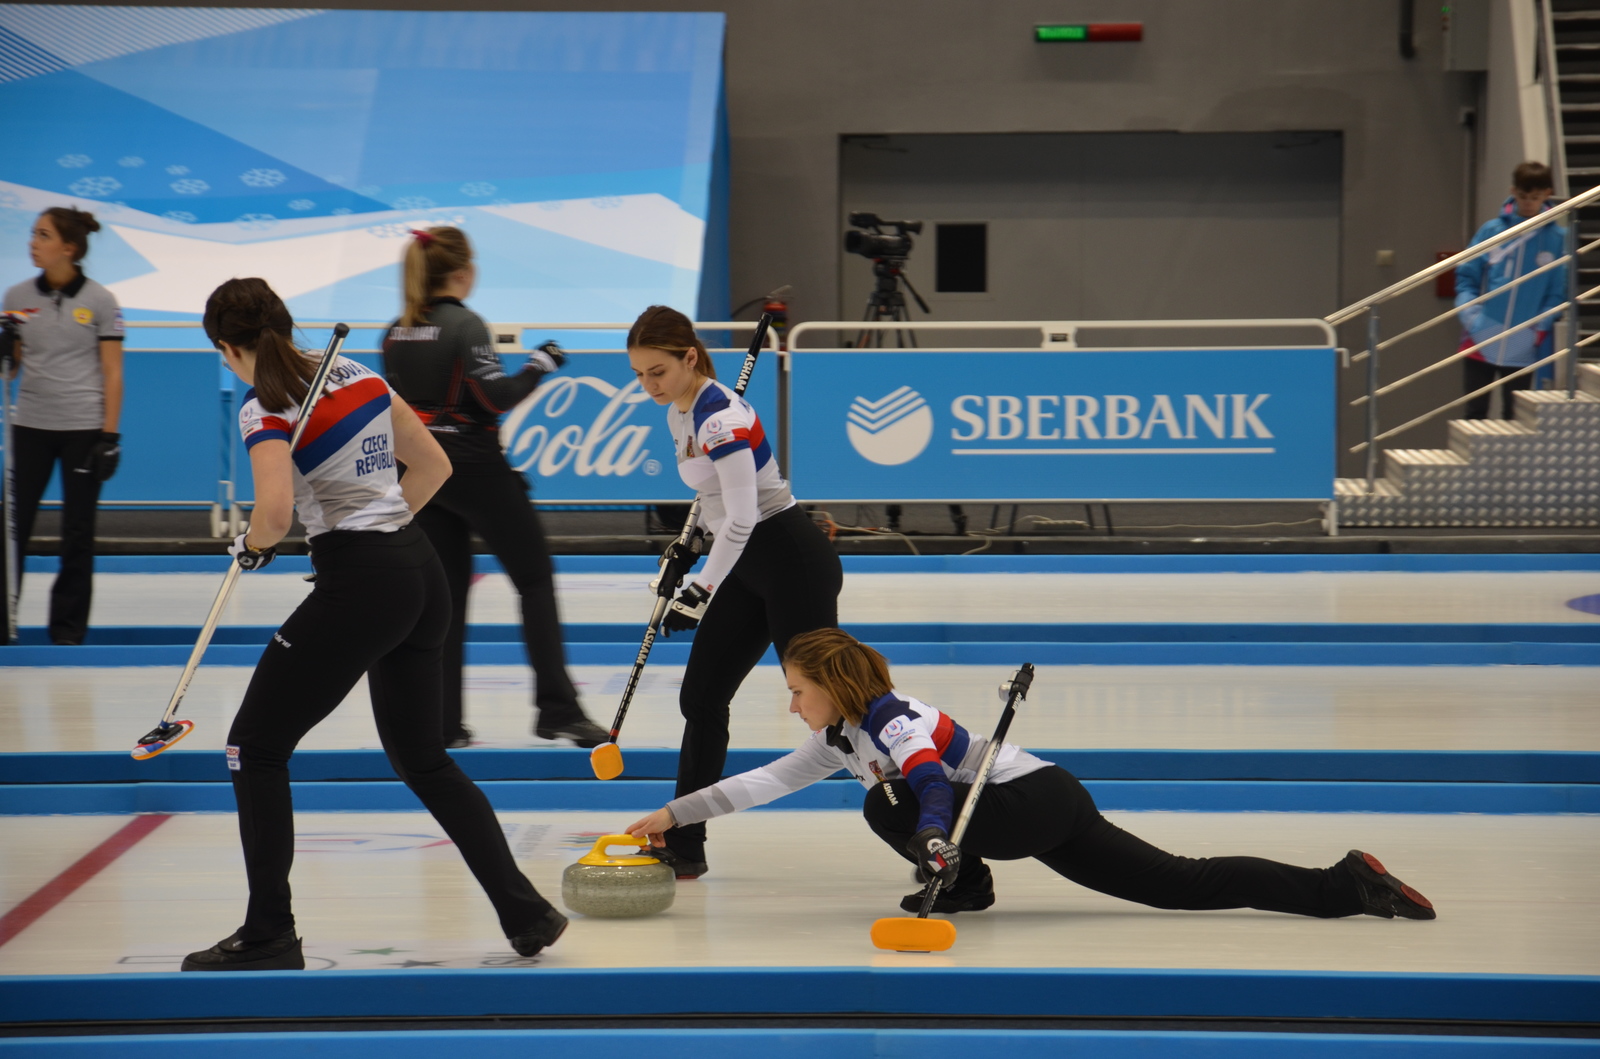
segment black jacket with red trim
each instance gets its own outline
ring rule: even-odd
[[[490,334],[483,320],[453,297],[432,299],[423,325],[404,328],[397,319],[383,335],[383,373],[394,390],[414,409],[456,465],[504,462],[498,439],[498,418],[533,391],[546,373],[549,358],[534,356],[520,372],[508,373],[492,346]]]

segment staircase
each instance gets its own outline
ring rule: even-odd
[[[1600,183],[1600,0],[1553,0],[1551,14],[1567,178],[1567,196],[1576,195]],[[1586,290],[1600,283],[1600,252],[1591,252],[1580,259],[1579,290]],[[1600,239],[1600,208],[1580,210],[1579,233],[1581,243]],[[1580,314],[1582,338],[1600,332],[1600,302],[1586,301]]]
[[[1600,527],[1600,366],[1580,365],[1580,389],[1570,401],[1565,390],[1516,391],[1516,420],[1456,420],[1449,422],[1449,449],[1394,449],[1384,453],[1386,475],[1368,495],[1365,479],[1338,479],[1334,485],[1340,525],[1355,527]]]

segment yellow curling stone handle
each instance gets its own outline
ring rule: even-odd
[[[624,845],[632,847],[650,847],[649,839],[625,834],[610,834],[601,836],[596,842],[591,851],[577,860],[579,864],[599,866],[636,866],[659,863],[658,857],[640,854],[619,857],[608,855],[608,848],[615,845]]]

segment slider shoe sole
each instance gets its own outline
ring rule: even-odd
[[[552,945],[563,935],[569,924],[569,920],[552,906],[537,925],[528,931],[508,939],[513,948],[520,956],[527,957],[535,956],[546,947]]]
[[[1417,920],[1432,920],[1436,918],[1436,912],[1431,902],[1419,892],[1387,872],[1382,863],[1373,855],[1357,850],[1350,850],[1343,862],[1356,882],[1364,914],[1385,918],[1399,917]]]
[[[640,854],[655,857],[674,871],[677,879],[696,879],[709,872],[708,864],[703,860],[693,860],[672,851],[670,847],[652,847],[647,850],[642,850]]]
[[[572,741],[578,748],[591,749],[609,741],[610,733],[588,718],[580,718],[576,720],[559,724],[545,725],[536,722],[533,732],[537,738],[548,740],[566,739]]]
[[[249,943],[241,941],[237,933],[207,949],[189,954],[183,961],[180,970],[186,972],[301,970],[305,968],[301,939],[292,932],[264,942]]]

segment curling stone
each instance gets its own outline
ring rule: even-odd
[[[676,880],[674,870],[648,854],[649,840],[623,834],[600,836],[590,852],[564,870],[562,881],[562,900],[568,909],[584,915],[609,918],[632,918],[658,913],[670,907],[674,901]],[[632,855],[614,856],[608,854],[609,847],[623,845],[642,849]]]

